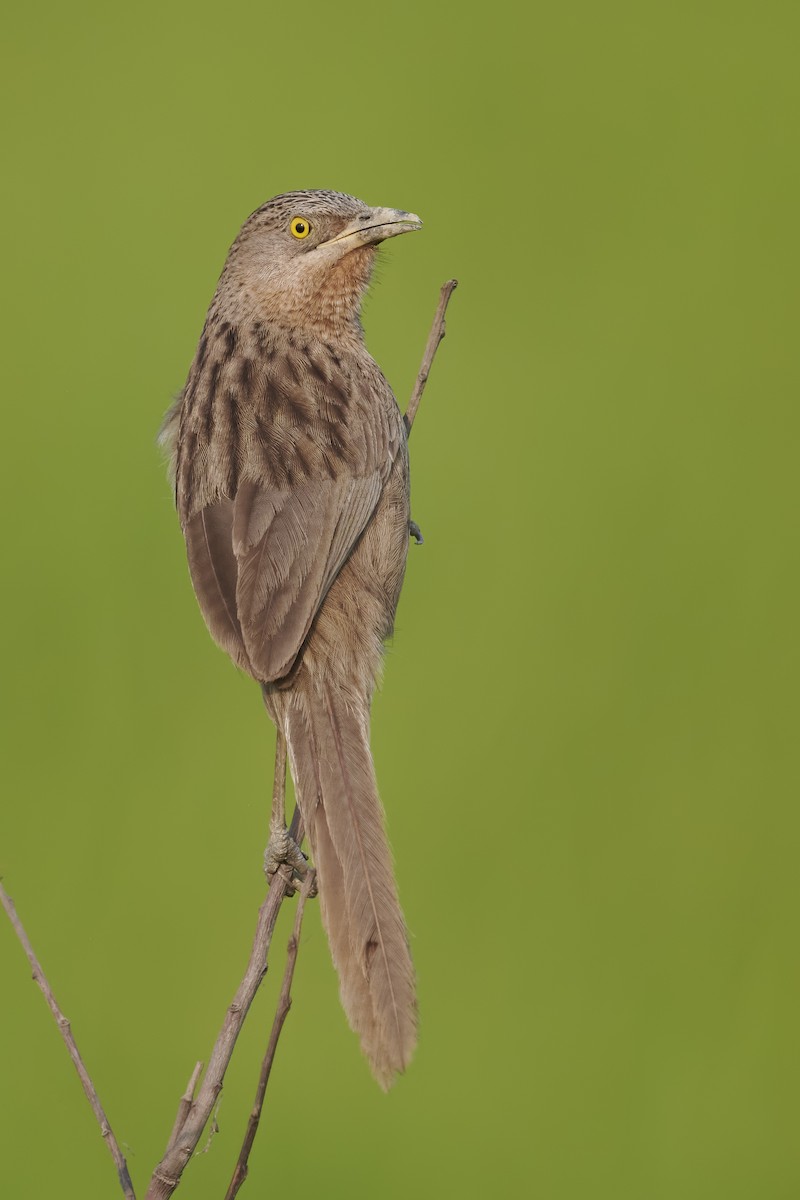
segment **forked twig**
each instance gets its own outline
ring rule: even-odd
[[[305,903],[314,885],[314,871],[309,869],[300,891],[293,929],[288,945],[286,964],[281,990],[266,1052],[262,1064],[255,1098],[237,1163],[224,1200],[233,1200],[247,1177],[249,1156],[258,1129],[266,1091],[276,1051],[278,1039],[291,1006],[291,988],[298,952]]]
[[[68,1020],[61,1010],[17,913],[13,902],[0,881],[0,901],[22,946],[32,968],[34,980],[41,990],[50,1008],[81,1082],[82,1086],[116,1166],[120,1185],[126,1200],[135,1200],[135,1194],[126,1162],[78,1049]]]
[[[178,1110],[168,1144],[168,1149],[173,1146],[185,1124],[194,1101],[194,1096],[203,1067],[203,1062],[197,1062],[190,1078],[185,1092],[180,1101]]]
[[[419,405],[438,347],[446,332],[445,315],[450,298],[457,285],[457,280],[451,279],[443,285],[440,291],[440,299],[428,339],[420,368],[404,418],[407,434],[410,434]]]
[[[152,1175],[145,1200],[168,1200],[178,1186],[182,1173],[195,1150],[222,1088],[224,1076],[240,1032],[255,995],[267,971],[267,957],[274,929],[287,886],[287,876],[278,870],[273,878],[266,898],[260,908],[255,936],[245,974],[229,1007],[211,1055],[205,1076],[179,1133],[171,1139],[164,1156]],[[303,837],[302,817],[296,807],[289,833],[292,839],[299,845]]]

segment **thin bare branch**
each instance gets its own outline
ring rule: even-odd
[[[407,434],[410,434],[419,405],[438,347],[446,332],[445,315],[450,298],[457,285],[457,280],[451,279],[442,286],[438,306],[429,335],[421,365],[404,418]]]
[[[163,1158],[153,1173],[145,1200],[166,1200],[173,1195],[188,1161],[192,1156],[221,1092],[225,1073],[247,1014],[257,991],[267,972],[267,957],[276,921],[286,892],[288,873],[281,869],[273,877],[268,894],[259,911],[256,931],[245,974],[227,1011],[202,1083],[178,1137],[169,1144]],[[302,820],[297,808],[289,832],[293,840],[299,845],[304,835]]]
[[[288,945],[286,965],[281,990],[266,1052],[262,1063],[256,1095],[237,1163],[229,1186],[224,1200],[233,1200],[248,1175],[248,1160],[258,1128],[268,1083],[280,1034],[291,1006],[291,988],[298,952],[305,903],[314,886],[314,871],[309,870],[300,891],[293,929]]]
[[[0,881],[0,901],[24,950],[33,971],[33,978],[41,990],[52,1013],[80,1079],[82,1086],[116,1166],[119,1182],[126,1200],[136,1200],[126,1162],[77,1047],[69,1021],[61,1010],[17,913],[13,902]]]
[[[185,1092],[180,1101],[178,1110],[168,1144],[168,1150],[174,1145],[184,1126],[192,1107],[197,1086],[203,1067],[203,1062],[197,1062],[188,1082]]]

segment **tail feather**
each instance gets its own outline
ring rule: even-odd
[[[408,945],[408,935],[399,902],[369,746],[368,713],[351,709],[326,691],[309,696],[295,691],[285,713],[285,728],[295,786],[318,873],[322,916],[339,976],[342,1005],[380,1084],[387,1088],[396,1073],[406,1068],[416,1043],[417,1021],[414,972]]]
[[[385,1071],[377,1065],[388,1061],[390,1057],[380,1035],[368,981],[361,972],[346,970],[351,955],[350,936],[347,923],[336,919],[335,914],[345,911],[344,875],[330,836],[324,810],[320,806],[317,810],[314,837],[314,858],[320,877],[324,877],[324,887],[320,891],[321,910],[331,949],[333,961],[340,978],[340,991],[343,1005],[352,1029],[359,1037],[362,1048],[382,1086],[386,1088],[392,1083],[393,1070]]]

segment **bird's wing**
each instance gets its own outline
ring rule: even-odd
[[[238,576],[238,564],[233,551],[232,535],[234,506],[232,499],[224,498],[201,509],[186,523],[184,530],[191,578],[199,604],[210,633],[219,646],[226,651],[238,666],[247,671],[251,670],[236,606],[236,588]]]
[[[239,488],[234,507],[233,548],[238,565],[236,604],[244,645],[255,676],[265,682],[280,678],[289,671],[307,635],[319,607],[378,503],[383,481],[377,469],[366,476],[310,479],[289,491],[266,490],[251,483]]]

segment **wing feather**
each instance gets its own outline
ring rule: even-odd
[[[377,505],[383,483],[377,470],[365,478],[327,478],[306,481],[289,492],[265,492],[254,484],[240,487],[234,506],[234,543],[238,565],[236,608],[247,653],[258,678],[265,683],[283,677],[290,669],[308,633],[320,605]]]
[[[232,546],[233,502],[225,499],[200,510],[187,524],[184,530],[191,578],[204,618],[213,638],[233,659],[242,668],[249,671],[250,667],[236,605],[236,587],[238,575],[238,565]]]

